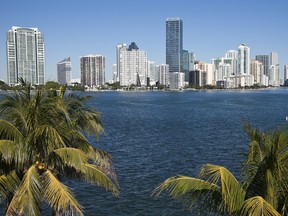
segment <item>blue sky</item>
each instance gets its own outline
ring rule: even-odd
[[[91,54],[100,54],[106,57],[106,81],[112,78],[111,72],[112,64],[116,62],[116,45],[120,43],[129,44],[134,41],[140,49],[147,51],[148,59],[160,64],[165,63],[165,21],[167,17],[180,17],[183,21],[183,30],[184,49],[195,52],[197,59],[208,62],[213,58],[224,56],[225,52],[230,49],[237,49],[240,44],[244,43],[251,48],[251,58],[255,58],[255,54],[268,54],[272,51],[278,52],[281,71],[283,71],[284,64],[288,64],[288,15],[287,11],[288,5],[288,0],[276,0],[272,1],[264,0],[185,0],[86,0],[51,0],[47,1],[25,0],[1,0],[0,9],[0,79],[6,80],[6,33],[12,26],[29,27],[36,27],[44,34],[45,40],[46,70],[46,80],[57,80],[56,63],[70,56],[72,60],[72,78],[80,78],[79,60],[80,56]]]

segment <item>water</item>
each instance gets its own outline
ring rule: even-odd
[[[78,200],[85,209],[85,215],[102,215],[106,216],[125,215],[149,215],[178,216],[193,215],[180,203],[167,196],[161,196],[157,198],[151,197],[151,193],[155,187],[169,177],[177,174],[195,176],[200,166],[206,163],[211,163],[226,166],[234,175],[239,176],[241,172],[241,163],[244,158],[243,154],[248,144],[248,138],[243,127],[243,122],[250,122],[253,126],[263,130],[268,130],[286,125],[285,117],[288,113],[288,90],[281,88],[279,89],[256,90],[210,91],[169,92],[86,92],[81,94],[87,94],[93,96],[88,104],[102,113],[106,134],[100,137],[99,142],[91,141],[96,146],[107,151],[112,154],[115,168],[118,177],[120,188],[120,196],[115,198],[110,193],[99,187],[86,183],[69,181],[68,184],[73,188]]]
[[[86,215],[179,215],[192,215],[182,204],[166,196],[162,196],[157,199],[151,197],[151,193],[155,187],[169,177],[177,174],[195,176],[200,166],[205,163],[211,163],[226,166],[234,175],[239,176],[241,171],[241,164],[248,141],[243,125],[244,122],[250,122],[253,126],[263,130],[268,130],[286,125],[285,117],[288,113],[288,103],[287,98],[288,90],[282,89],[256,90],[174,92],[91,92],[85,93],[93,96],[89,104],[102,113],[106,134],[102,136],[96,146],[106,150],[112,154],[120,186],[121,195],[117,198],[112,197],[110,193],[95,186],[83,183],[71,183],[80,202],[84,206]]]

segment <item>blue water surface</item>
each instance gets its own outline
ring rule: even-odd
[[[254,127],[264,130],[270,130],[287,125],[285,118],[288,113],[288,90],[281,88],[279,89],[251,90],[224,90],[202,91],[172,92],[84,92],[92,97],[88,104],[101,112],[105,128],[105,135],[100,137],[98,142],[91,140],[96,146],[107,151],[112,154],[115,168],[117,173],[121,192],[119,197],[115,198],[110,193],[98,187],[84,183],[69,182],[85,210],[85,215],[130,215],[194,215],[187,208],[180,203],[167,196],[160,196],[160,198],[151,197],[151,193],[155,187],[169,177],[177,174],[195,176],[201,164],[210,163],[226,166],[235,175],[239,177],[241,173],[241,164],[249,141],[242,124],[249,122]]]
[[[112,154],[115,168],[118,178],[120,189],[120,197],[113,197],[110,192],[91,184],[69,180],[68,184],[73,190],[85,211],[85,215],[92,216],[96,215],[105,216],[138,215],[177,216],[194,215],[193,212],[189,212],[185,206],[164,194],[157,198],[151,196],[152,190],[167,178],[177,174],[195,176],[202,164],[209,163],[225,166],[236,176],[240,178],[241,170],[241,164],[244,159],[244,154],[249,141],[242,124],[249,122],[252,126],[265,131],[288,125],[285,119],[288,114],[288,90],[284,88],[276,89],[254,90],[218,90],[174,92],[151,91],[143,92],[86,92],[78,94],[93,96],[87,104],[102,113],[102,117],[105,129],[105,135],[100,136],[99,141],[89,137],[92,144]],[[52,214],[44,211],[43,216]]]

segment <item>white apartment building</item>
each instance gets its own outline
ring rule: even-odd
[[[119,76],[120,85],[123,86],[128,86],[133,84],[139,86],[146,86],[147,84],[147,52],[142,50],[139,50],[136,44],[132,42],[128,49],[125,44],[123,44],[117,45],[117,54],[116,52],[117,58],[117,73]]]
[[[237,72],[237,76],[250,75],[251,75],[250,70],[250,48],[244,44],[243,44],[239,46],[238,51],[238,59],[237,66],[238,64]]]
[[[156,74],[158,75],[158,79],[155,81],[158,82],[156,81],[160,82],[158,83],[167,87],[170,85],[170,79],[169,74],[170,76],[169,69],[169,65],[165,64],[159,64],[161,65],[157,65],[156,70]]]
[[[278,54],[275,52],[271,52],[270,55],[270,60],[269,77],[269,85],[275,86],[279,86],[280,84],[280,69],[278,59]]]
[[[170,78],[169,76],[170,84],[169,89],[172,90],[177,90],[182,89],[185,85],[185,73],[179,72],[172,72],[172,73],[170,72],[169,74]]]
[[[252,60],[251,63],[251,75],[253,76],[254,80],[254,84],[264,85],[265,83],[266,75],[264,75],[264,68],[262,63],[256,60]]]
[[[157,67],[155,62],[153,61],[148,61],[148,64],[147,77],[149,80],[149,84],[151,85],[155,85],[156,81],[160,80],[159,79],[158,76],[159,78],[159,74],[157,77]]]
[[[23,78],[27,82],[33,85],[37,85],[44,84],[45,70],[45,65],[44,42],[44,37],[42,33],[36,28],[32,28],[18,27],[13,26],[12,29],[7,32],[6,48],[7,56],[7,79],[8,84],[13,86],[17,84],[19,78]]]

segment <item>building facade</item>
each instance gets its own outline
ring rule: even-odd
[[[117,54],[116,52],[117,58],[117,74],[119,74],[119,79],[121,87],[122,86],[129,86],[133,84],[133,85],[140,86],[146,86],[147,84],[147,75],[148,71],[147,67],[147,52],[139,49],[135,43],[131,43],[131,45],[127,49],[126,44],[122,44],[117,46]]]
[[[243,44],[239,46],[238,51],[237,74],[237,76],[240,76],[251,75],[250,72],[250,48],[244,44]]]
[[[181,90],[185,85],[185,74],[181,72],[176,72],[170,73],[169,71],[169,79],[170,83],[169,88],[171,90]]]
[[[44,84],[45,74],[45,65],[44,42],[44,37],[42,33],[36,28],[31,28],[17,27],[13,26],[12,29],[7,32],[6,46],[7,62],[7,81],[9,85],[13,86],[18,84],[18,78],[23,78],[27,82],[33,85],[39,85]]]
[[[288,65],[286,65],[288,64],[284,65],[284,81],[285,83],[287,79],[288,81]]]
[[[183,62],[183,23],[181,19],[179,18],[167,18],[166,21],[166,62],[169,66],[169,72],[182,72],[183,68],[182,64]]]
[[[81,84],[90,88],[100,87],[101,86],[105,84],[105,57],[101,55],[88,55],[80,57],[80,62],[81,80]]]
[[[271,52],[270,55],[270,68],[268,78],[269,76],[269,85],[275,86],[279,86],[280,84],[280,68],[278,60],[278,54],[275,52]]]
[[[59,84],[71,84],[71,61],[70,57],[68,57],[58,63],[57,64],[57,79]]]
[[[263,67],[263,71],[264,75],[269,76],[270,63],[269,62],[269,55],[256,55],[255,59],[261,63],[262,63]]]
[[[251,75],[253,76],[254,80],[253,79],[254,84],[263,85],[265,84],[264,79],[264,75],[265,77],[263,70],[264,72],[263,66],[264,65],[260,62],[256,60],[252,60],[251,63]]]
[[[169,70],[169,65],[165,64],[159,64],[161,65],[157,65],[156,69],[158,77],[157,82],[160,84],[166,86],[164,87],[169,87],[170,83]]]

